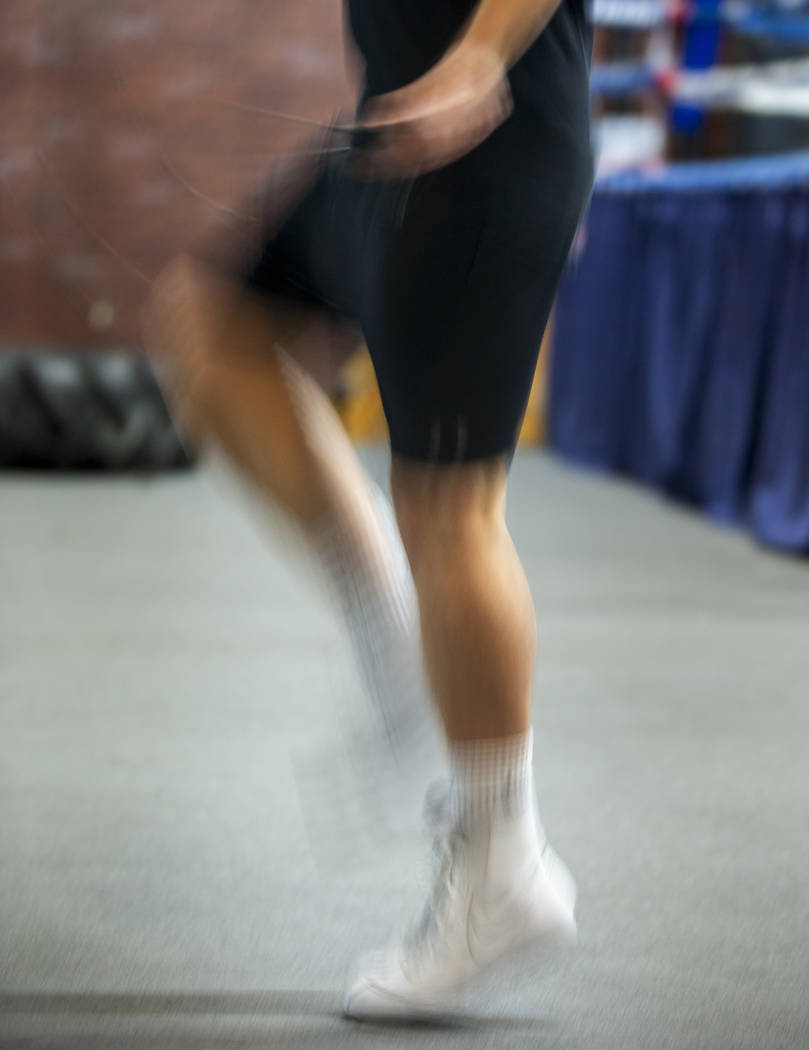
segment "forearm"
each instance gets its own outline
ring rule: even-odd
[[[536,39],[548,23],[559,5],[560,0],[481,0],[462,33],[459,44],[492,50],[496,53],[506,68],[510,68]]]

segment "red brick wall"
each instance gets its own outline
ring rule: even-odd
[[[275,156],[300,142],[300,128],[228,108],[225,100],[327,120],[348,97],[338,0],[0,0],[0,346],[38,343],[94,346],[138,342],[137,314],[152,275],[185,244],[222,223],[224,213],[203,198],[224,205],[233,204]]]

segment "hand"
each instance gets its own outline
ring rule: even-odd
[[[363,178],[390,178],[414,176],[443,166],[463,156],[484,140],[512,111],[512,101],[504,63],[494,50],[461,42],[424,75],[401,89],[369,99],[357,126],[376,132],[369,145],[360,149],[353,164],[353,172]]]

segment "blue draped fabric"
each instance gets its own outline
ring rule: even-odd
[[[584,465],[628,474],[701,508],[720,521],[747,524],[762,541],[793,551],[809,551],[809,153],[786,158],[684,165],[653,175],[614,175],[598,182],[583,233],[583,247],[569,263],[557,300],[550,388],[550,441],[557,453]]]

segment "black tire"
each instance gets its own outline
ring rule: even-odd
[[[149,361],[143,354],[122,352],[66,354],[40,351],[0,354],[0,467],[31,469],[165,470],[188,467],[193,463],[194,455],[185,448],[174,426]]]

